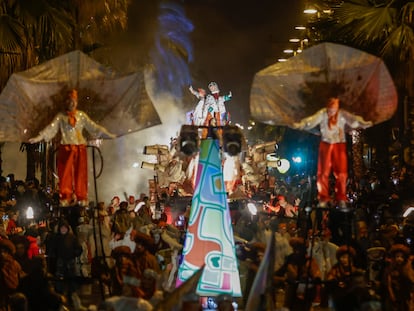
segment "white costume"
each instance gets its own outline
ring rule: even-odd
[[[194,110],[188,113],[187,122],[194,125],[200,126],[205,125],[209,125],[208,123],[212,118],[216,118],[217,125],[223,125],[228,123],[228,119],[225,104],[225,102],[230,100],[232,96],[231,91],[228,95],[222,96],[219,95],[219,91],[217,83],[211,82],[208,86],[211,93],[206,96],[206,91],[200,88],[196,91],[191,85],[189,89],[192,94],[199,100]]]
[[[224,182],[226,186],[226,191],[230,194],[237,189],[235,187],[238,180],[241,182],[241,166],[239,156],[234,156],[226,155],[223,166],[223,174]]]
[[[219,95],[220,91],[216,82],[211,82],[208,86],[211,94],[207,95],[206,102],[207,102],[206,109],[213,115],[211,116],[215,117],[217,112],[219,116],[219,120],[217,120],[217,125],[224,125],[229,122],[226,111],[225,102],[231,100],[232,95],[230,91],[228,95],[222,96]]]
[[[338,246],[331,242],[324,240],[317,239],[315,238],[313,247],[312,248],[312,256],[316,261],[319,267],[321,272],[322,280],[325,280],[326,276],[332,267],[337,261],[336,257],[336,253]],[[308,254],[311,248],[309,245]]]
[[[203,89],[198,89],[198,91],[194,90],[192,86],[190,86],[189,90],[199,100],[194,110],[189,113],[190,115],[190,120],[186,121],[190,124],[199,126],[204,125],[204,122],[207,116],[206,103],[206,91]]]

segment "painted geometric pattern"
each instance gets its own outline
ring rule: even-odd
[[[197,293],[201,296],[214,296],[222,294],[229,294],[234,297],[241,297],[241,292],[239,274],[237,263],[233,233],[224,182],[218,140],[205,139],[201,141],[199,160],[195,187],[183,254],[183,260],[179,268],[177,280],[177,287],[187,280],[200,268],[205,265],[204,270],[197,287]]]

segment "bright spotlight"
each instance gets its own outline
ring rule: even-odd
[[[271,153],[266,156],[267,163],[267,167],[276,168],[281,174],[285,174],[290,168],[290,162],[286,159],[282,159],[275,153]]]
[[[290,162],[286,159],[281,159],[278,161],[278,165],[277,167],[278,171],[282,174],[285,174],[290,168]]]
[[[294,156],[293,158],[292,156],[292,161],[295,163],[302,163],[302,158],[299,156]]]
[[[34,219],[34,213],[33,208],[29,206],[26,211],[26,219]]]
[[[251,214],[252,215],[254,216],[257,215],[257,208],[256,204],[255,204],[251,202],[250,202],[248,203],[247,204],[247,208]]]

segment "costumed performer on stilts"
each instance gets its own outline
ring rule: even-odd
[[[88,182],[87,159],[87,142],[82,132],[85,128],[91,134],[97,137],[114,139],[116,136],[94,122],[89,117],[84,111],[77,110],[78,102],[78,94],[76,89],[68,91],[65,103],[67,111],[58,113],[50,124],[43,129],[36,137],[29,139],[29,142],[33,144],[42,141],[50,141],[60,130],[61,134],[61,139],[57,157],[57,171],[59,179],[59,193],[61,206],[67,206],[76,202],[82,206],[87,206],[88,202]]]
[[[336,180],[335,189],[335,196],[336,202],[340,207],[345,208],[347,203],[346,188],[348,173],[348,164],[345,126],[347,126],[353,129],[362,128],[367,128],[372,126],[372,122],[365,120],[361,117],[339,108],[340,102],[338,97],[332,97],[328,99],[326,108],[323,108],[312,115],[303,119],[299,122],[293,124],[293,129],[309,130],[314,128],[319,125],[321,135],[321,139],[319,147],[317,173],[317,189],[318,193],[319,207],[325,208],[331,200],[329,185],[329,178],[332,171]]]

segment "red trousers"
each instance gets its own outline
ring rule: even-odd
[[[76,200],[79,201],[88,199],[88,182],[86,145],[61,145],[58,150],[57,163],[57,167],[59,182],[60,200],[72,200],[74,193],[76,196]]]
[[[346,187],[348,175],[348,167],[347,156],[346,143],[329,144],[325,142],[321,142],[319,148],[318,160],[317,179],[318,199],[323,202],[327,202],[330,201],[331,195],[330,197],[329,178],[332,171],[335,178],[335,197],[337,201],[347,201],[346,191]]]

